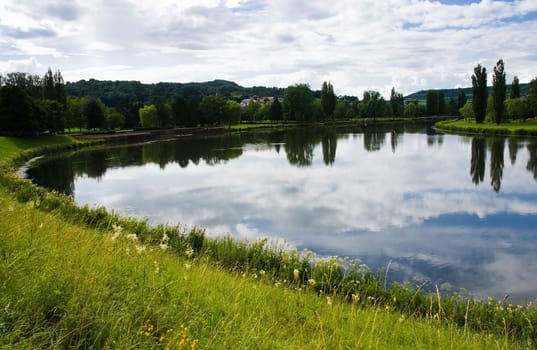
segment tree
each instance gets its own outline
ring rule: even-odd
[[[500,59],[494,68],[493,83],[493,93],[494,113],[494,119],[496,124],[500,124],[504,117],[504,103],[506,96],[506,81],[504,67],[504,63],[502,59]]]
[[[171,107],[166,103],[162,97],[153,97],[153,105],[156,107],[157,111],[158,123],[158,127],[163,128],[168,128],[173,127],[174,122],[173,119]]]
[[[486,68],[478,64],[474,69],[474,73],[472,76],[472,106],[473,106],[476,123],[483,123],[486,113],[488,96],[487,85],[487,77]]]
[[[528,100],[533,116],[537,116],[537,78],[535,78],[529,83],[529,87]]]
[[[83,106],[82,109],[82,116],[86,123],[87,128],[90,129],[103,128],[105,124],[105,115],[103,109],[102,103],[98,99],[94,98],[89,98]]]
[[[156,106],[152,104],[143,107],[139,109],[139,117],[140,123],[143,128],[158,128],[159,126],[158,112]]]
[[[505,100],[505,108],[506,116],[510,119],[525,119],[531,116],[531,110],[527,99],[516,98],[513,98]]]
[[[395,92],[395,88],[392,88],[390,98],[390,104],[392,111],[393,116],[396,117],[403,117],[404,113],[404,99],[403,94]]]
[[[21,86],[9,85],[0,88],[0,133],[4,134],[17,136],[26,135],[35,135],[42,130],[42,123],[38,120],[39,111],[32,99]]]
[[[259,102],[258,101],[254,99],[250,99],[242,114],[242,120],[248,121],[251,122],[255,120],[257,113],[259,110],[261,106]]]
[[[404,109],[404,117],[406,118],[421,117],[424,115],[425,111],[423,105],[419,105],[417,102],[412,101],[408,103],[407,104]]]
[[[465,93],[462,89],[458,89],[457,108],[457,110],[459,110],[464,107],[467,102],[467,98]]]
[[[230,100],[228,100],[227,102],[226,100],[225,111],[225,118],[224,122],[227,122],[230,127],[232,125],[230,124],[235,124],[240,122],[242,108],[238,102]]]
[[[514,76],[511,86],[511,90],[510,97],[511,99],[520,98],[520,91],[519,78],[516,76]]]
[[[337,99],[335,95],[333,87],[330,81],[328,83],[323,81],[321,92],[321,103],[324,114],[329,118],[333,118],[333,113],[336,105]]]
[[[361,105],[361,116],[366,118],[368,117],[372,118],[381,117],[385,114],[386,110],[386,103],[384,99],[379,92],[375,91],[365,91],[363,95],[363,99]]]
[[[271,120],[278,121],[282,119],[283,118],[282,107],[282,106],[278,98],[275,95],[269,111],[269,119]]]
[[[468,119],[475,118],[474,109],[472,105],[472,102],[467,102],[463,107],[459,109],[459,112],[462,117],[466,119]]]
[[[284,97],[284,110],[286,115],[288,119],[296,121],[300,123],[305,121],[309,119],[311,115],[312,109],[312,101],[313,97],[309,85],[305,84],[295,84],[297,85],[290,86],[286,89]]]
[[[483,182],[485,173],[486,153],[486,140],[481,137],[475,137],[472,140],[471,151],[470,174],[472,178],[472,182],[476,185]]]
[[[349,116],[352,112],[351,107],[348,102],[342,99],[337,101],[334,111],[333,115],[334,119],[338,119],[340,120],[348,118]]]
[[[426,110],[428,115],[436,115],[445,114],[446,110],[445,98],[444,97],[444,92],[435,90],[429,90],[427,94],[426,101]]]
[[[226,99],[221,96],[210,95],[208,96],[204,96],[201,101],[199,106],[202,116],[202,122],[206,124],[213,124],[221,122],[225,120],[225,113]]]
[[[269,119],[270,109],[271,104],[267,102],[266,103],[260,104],[260,106],[255,115],[254,118],[255,121],[261,121]]]

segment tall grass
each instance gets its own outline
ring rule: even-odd
[[[179,257],[163,242],[158,246],[148,245],[116,225],[108,231],[98,231],[67,223],[55,213],[45,213],[34,208],[31,202],[20,204],[11,200],[4,189],[0,189],[0,305],[0,347],[23,349],[64,349],[71,348],[124,349],[134,348],[147,349],[391,349],[493,349],[524,348],[523,344],[492,333],[476,334],[456,325],[436,319],[419,320],[376,302],[366,308],[357,303],[346,303],[332,295],[318,296],[313,286],[292,283],[282,284],[262,272],[244,271],[230,274],[226,268],[216,266],[205,256],[188,253],[188,257]]]
[[[17,242],[14,247],[1,248],[0,253],[14,258],[7,259],[2,280],[9,274],[9,282],[3,284],[15,293],[24,289],[17,302],[6,300],[4,304],[10,307],[20,302],[21,311],[0,322],[0,330],[8,324],[11,341],[19,341],[15,333],[22,332],[19,339],[28,339],[33,344],[52,339],[60,344],[75,344],[82,346],[116,347],[108,343],[110,338],[119,339],[124,333],[126,342],[137,334],[151,334],[142,339],[151,343],[159,338],[193,344],[195,339],[207,339],[208,334],[193,338],[188,331],[192,329],[187,323],[164,318],[168,313],[166,305],[172,309],[184,304],[168,299],[179,292],[190,301],[215,288],[222,294],[235,293],[233,285],[251,279],[259,279],[268,282],[255,288],[294,290],[308,300],[322,301],[362,312],[368,317],[380,313],[410,319],[420,319],[427,325],[432,324],[458,334],[471,330],[505,339],[506,344],[522,343],[532,347],[537,339],[537,311],[534,305],[513,306],[506,300],[478,300],[468,296],[427,292],[418,286],[407,284],[385,285],[382,271],[374,272],[359,262],[335,257],[322,259],[309,252],[300,252],[262,240],[257,242],[242,242],[230,238],[208,239],[201,228],[186,229],[161,225],[151,227],[146,222],[109,213],[104,208],[78,207],[70,198],[33,186],[29,181],[17,178],[13,173],[13,166],[47,149],[25,151],[17,158],[1,162],[0,183],[23,206],[4,199],[0,206],[7,219],[1,230],[13,235],[1,240]],[[52,265],[59,264],[38,288],[24,288],[31,280],[7,272],[19,261],[29,262],[25,269],[37,269],[32,278],[39,281]],[[324,334],[326,327],[342,327],[341,321],[321,322],[327,316],[313,311],[303,314],[301,299],[296,302],[295,312],[300,316],[293,321],[307,321],[325,327],[314,334]],[[195,293],[183,295],[192,281],[188,277],[193,269],[205,271],[213,278],[214,285],[203,285]],[[214,318],[202,322],[215,322],[213,332],[220,332],[222,327],[235,327],[235,319],[228,320],[231,324],[221,325],[216,321],[232,310],[221,302]],[[145,289],[152,270],[170,271],[166,281]],[[58,338],[47,333],[59,323],[70,331]],[[87,309],[77,311],[83,300],[107,300],[106,306],[94,301]],[[160,307],[159,316],[152,317],[148,308],[155,301]],[[21,221],[20,207],[24,208],[23,223],[13,237],[15,222]],[[127,313],[112,321],[105,321],[107,313]],[[252,297],[251,303],[262,308],[266,300]],[[65,311],[74,301],[76,308],[68,318]],[[112,337],[120,318],[126,324]],[[101,236],[79,227],[89,227],[102,232]],[[66,281],[62,276],[63,263],[69,276]],[[48,240],[43,233],[43,227],[50,231]],[[23,304],[35,299],[40,302],[34,305]],[[42,287],[52,293],[40,295]],[[21,327],[12,325],[26,318]],[[218,279],[227,279],[229,284],[221,284]],[[260,326],[272,326],[256,319]],[[338,339],[337,347],[348,343]],[[46,330],[44,334],[35,331],[40,327]],[[43,218],[50,218],[51,224],[45,224]],[[150,260],[139,260],[148,254]],[[237,298],[245,292],[237,290]],[[222,273],[231,270],[232,276]],[[192,321],[190,316],[181,319]],[[325,338],[316,341],[327,342]]]

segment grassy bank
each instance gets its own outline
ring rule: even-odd
[[[431,294],[410,285],[396,285],[386,288],[381,273],[375,274],[359,263],[337,258],[320,260],[310,253],[300,253],[261,242],[238,242],[229,238],[207,239],[202,229],[194,228],[187,231],[167,226],[149,227],[145,222],[117,216],[100,208],[76,207],[70,199],[37,188],[12,175],[13,162],[1,147],[0,156],[4,160],[0,177],[0,253],[1,259],[0,278],[0,344],[31,348],[51,347],[144,348],[181,348],[186,345],[218,349],[223,348],[458,348],[473,349],[532,347],[536,338],[537,311],[533,305],[515,307],[504,301],[488,300],[482,301],[447,295],[440,291]],[[47,147],[64,147],[61,139],[44,139],[35,142]],[[39,150],[26,150],[20,159],[27,159],[38,154]]]
[[[268,129],[291,128],[301,127],[320,126],[341,126],[364,125],[368,125],[392,123],[414,123],[438,120],[438,117],[401,118],[391,117],[382,117],[380,118],[358,118],[346,120],[339,120],[323,122],[305,123],[299,123],[292,121],[268,122],[257,122],[234,124],[228,127],[229,130],[234,131],[242,131],[254,129]]]
[[[525,122],[519,121],[508,123],[499,124],[499,125],[492,123],[484,123],[478,124],[473,120],[449,120],[447,121],[441,121],[436,123],[435,126],[439,129],[443,131],[458,133],[487,135],[510,136],[526,136],[537,137],[537,121],[533,120],[529,120]]]
[[[332,349],[358,348],[393,349],[485,349],[516,348],[516,343],[499,335],[480,335],[436,318],[417,320],[383,306],[362,307],[310,293],[307,286],[299,290],[289,285],[279,284],[259,273],[232,274],[200,258],[182,258],[160,247],[146,245],[119,229],[102,232],[67,223],[56,214],[37,211],[31,203],[20,204],[10,199],[4,189],[0,189],[0,299],[0,346],[25,349],[57,348],[252,349],[298,349],[309,348]]]

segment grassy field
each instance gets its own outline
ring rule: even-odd
[[[337,260],[313,263],[290,252],[267,249],[260,243],[240,243],[229,240],[208,240],[194,230],[185,235],[163,227],[149,228],[143,224],[117,218],[99,209],[73,208],[69,201],[33,190],[15,180],[4,177],[4,184],[14,183],[15,193],[0,185],[0,344],[0,348],[35,348],[260,349],[515,349],[533,348],[535,308],[512,307],[493,301],[480,303],[424,294],[420,291],[396,287],[386,290],[372,274],[344,275]],[[33,146],[55,145],[72,142],[62,137],[20,141],[0,137],[0,160]]]
[[[473,120],[450,120],[446,121],[441,121],[436,124],[436,128],[450,132],[455,132],[475,134],[497,135],[512,136],[510,135],[521,136],[537,136],[537,120],[529,120],[525,122],[519,121],[515,121],[508,123],[503,123],[498,125],[493,123],[484,123],[478,124]]]

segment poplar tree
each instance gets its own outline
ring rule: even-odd
[[[511,99],[520,98],[520,91],[519,78],[516,76],[514,76],[511,87],[511,91],[510,96]]]
[[[323,83],[321,91],[321,104],[324,112],[327,117],[333,117],[333,113],[336,105],[337,100],[334,91],[332,84],[329,82],[323,82]]]
[[[500,124],[504,117],[504,102],[506,98],[506,81],[504,67],[504,63],[502,59],[500,59],[494,68],[493,83],[493,99],[494,117],[496,124]]]
[[[488,98],[487,83],[487,75],[486,68],[478,64],[474,69],[474,73],[472,76],[472,105],[474,112],[476,123],[483,123],[486,115],[487,103]]]

